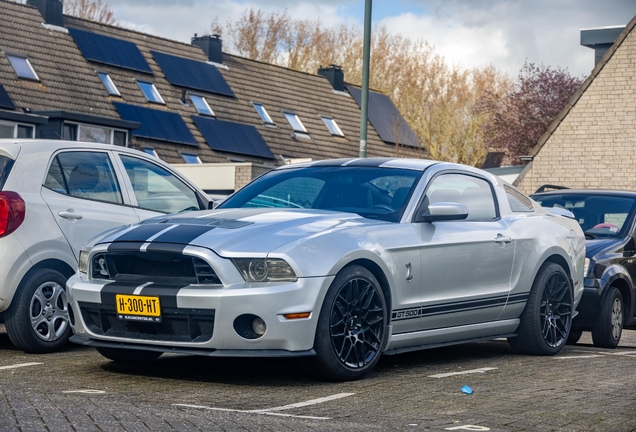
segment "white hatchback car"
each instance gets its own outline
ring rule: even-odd
[[[0,140],[0,315],[3,315],[8,335],[14,345],[27,352],[38,353],[54,351],[66,343],[72,332],[68,322],[68,307],[65,290],[66,281],[77,269],[79,250],[89,239],[106,230],[162,214],[207,209],[212,203],[206,194],[165,163],[154,157],[135,150],[110,145],[52,140]]]

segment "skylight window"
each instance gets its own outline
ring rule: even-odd
[[[193,104],[197,110],[199,114],[210,116],[216,116],[204,97],[197,95],[190,94],[189,96]]]
[[[121,96],[121,94],[109,75],[110,74],[99,72],[98,74],[100,78],[110,95],[115,96]]]
[[[146,154],[153,156],[157,158],[159,158],[157,153],[155,149],[150,147],[144,147],[143,149]]]
[[[331,133],[331,135],[344,137],[344,135],[334,119],[329,117],[322,117],[322,119],[325,124]]]
[[[202,163],[198,155],[194,154],[181,153],[184,160],[187,164],[200,164]]]
[[[137,81],[140,88],[149,102],[161,104],[165,104],[165,102],[161,96],[159,92],[153,83],[142,81]]]
[[[19,78],[29,79],[30,80],[39,81],[39,78],[33,68],[28,59],[29,58],[12,55],[6,55],[10,62]]]
[[[288,112],[284,112],[284,115],[294,131],[295,132],[303,134],[308,134],[308,132],[299,118],[297,114]]]
[[[264,123],[269,125],[273,125],[275,124],[271,118],[263,105],[259,103],[253,103],[254,107]]]

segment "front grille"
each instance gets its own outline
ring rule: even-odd
[[[114,252],[98,253],[92,257],[91,274],[93,278],[114,280],[122,282],[137,282],[141,283],[152,282],[159,282],[177,285],[202,284],[221,284],[220,280],[210,265],[201,258],[176,253],[158,252],[148,252],[135,251],[131,252]]]
[[[87,328],[94,334],[113,337],[166,342],[195,342],[199,343],[209,341],[213,336],[215,309],[201,309],[161,308],[162,318],[161,323],[152,323],[123,320],[119,318],[114,305],[107,305],[91,303],[79,302],[80,311]]]

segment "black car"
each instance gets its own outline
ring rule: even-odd
[[[591,331],[594,345],[598,347],[613,348],[618,345],[623,329],[636,329],[635,305],[636,263],[635,226],[636,192],[605,190],[576,190],[546,185],[540,188],[531,197],[544,207],[556,207],[570,211],[576,218],[586,235],[586,252],[584,290],[583,297],[577,309],[578,314],[574,319],[568,343],[576,343],[580,338],[583,331]],[[558,189],[546,192],[547,188]]]

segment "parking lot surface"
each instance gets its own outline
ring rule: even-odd
[[[345,383],[321,382],[308,378],[294,361],[267,359],[220,359],[166,354],[153,363],[137,366],[117,365],[104,358],[92,349],[72,345],[64,352],[46,355],[30,355],[14,349],[0,324],[0,431],[111,431],[260,430],[283,431],[310,430],[380,430],[605,431],[636,431],[636,331],[625,331],[619,348],[615,350],[593,348],[589,333],[584,334],[579,344],[566,347],[557,357],[528,357],[514,354],[504,340],[468,344],[384,357],[371,375],[360,381]],[[464,384],[473,388],[473,394],[462,394]]]

